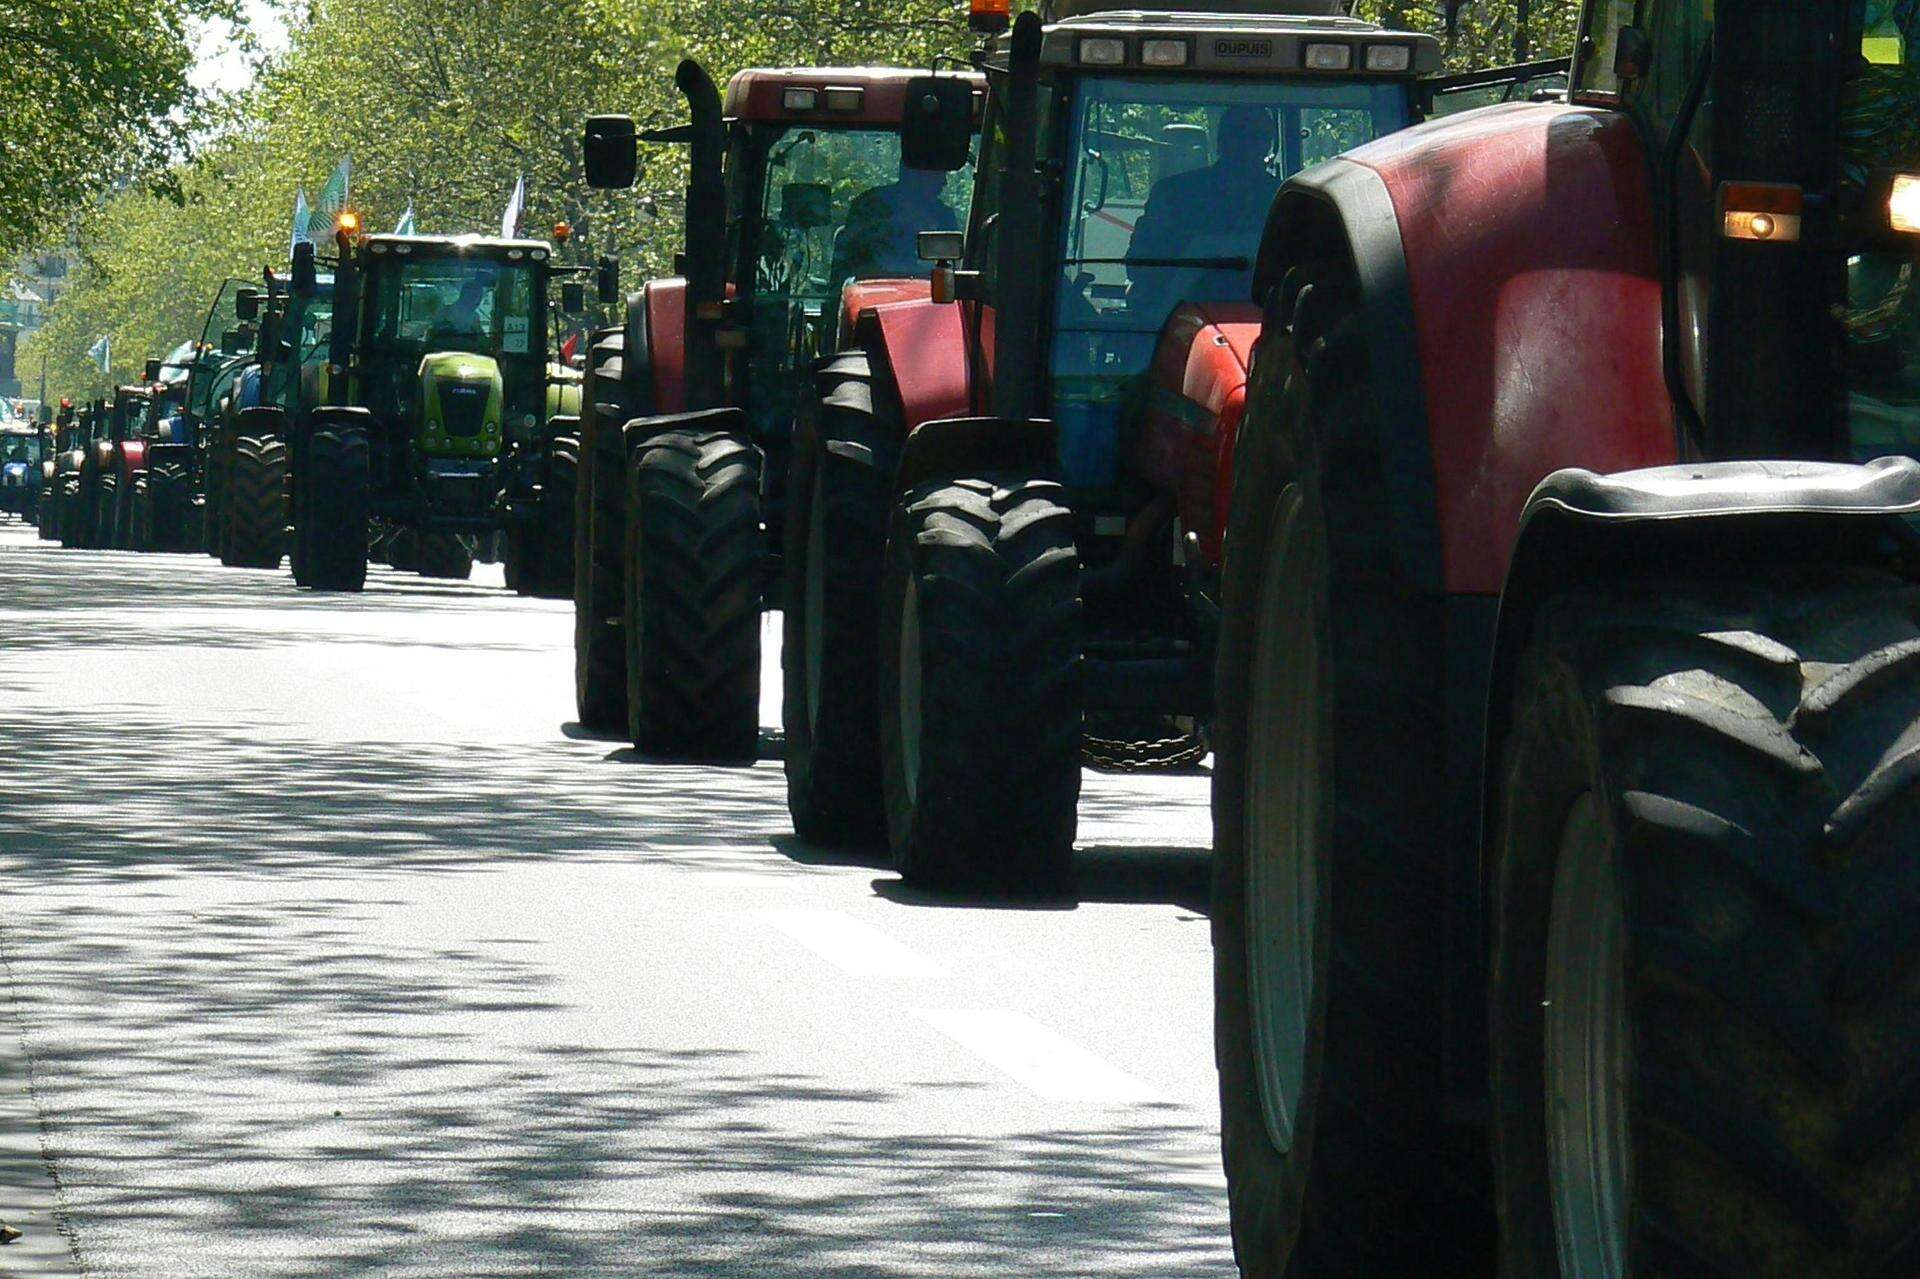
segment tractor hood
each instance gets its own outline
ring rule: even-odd
[[[581,371],[559,363],[549,363],[547,368],[546,413],[548,419],[561,415],[574,416],[580,413],[581,400],[584,377]]]
[[[504,390],[500,366],[493,357],[457,352],[433,352],[424,356],[419,367],[421,416],[418,446],[426,455],[440,457],[481,458],[498,456],[503,446]]]

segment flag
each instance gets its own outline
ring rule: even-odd
[[[335,216],[347,206],[350,196],[351,158],[345,155],[339,162],[313,204],[307,223],[309,238],[329,239],[332,235]]]
[[[580,346],[581,334],[577,331],[568,336],[561,344],[559,350],[560,362],[571,366]]]
[[[412,201],[410,200],[405,212],[396,225],[392,233],[396,235],[411,235],[416,234],[416,220]]]
[[[514,189],[503,214],[500,233],[502,238],[515,238],[519,234],[525,202],[525,181],[523,175],[518,178]]]
[[[94,361],[96,365],[103,374],[109,372],[111,359],[110,342],[110,335],[103,335],[88,349],[87,356]]]
[[[293,215],[289,254],[290,259],[294,250],[301,243],[313,243],[309,225],[311,216],[303,186],[297,192]]]

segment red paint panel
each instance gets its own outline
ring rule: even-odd
[[[1209,560],[1217,564],[1225,509],[1230,484],[1232,443],[1241,416],[1253,345],[1260,333],[1261,310],[1250,303],[1187,303],[1175,309],[1162,332],[1150,369],[1148,406],[1141,430],[1136,434],[1132,460],[1138,473],[1164,491],[1175,494],[1182,525],[1198,533]]]
[[[836,349],[845,349],[851,342],[856,320],[863,312],[879,306],[906,301],[929,300],[931,295],[931,279],[923,278],[855,280],[846,285],[843,294]]]
[[[961,306],[920,300],[879,305],[861,316],[862,323],[875,326],[901,396],[907,431],[927,421],[968,415],[970,411],[969,360]]]
[[[1487,595],[1500,590],[1525,500],[1543,476],[1567,465],[1608,472],[1672,462],[1677,456],[1672,411],[1661,372],[1661,296],[1647,162],[1639,137],[1623,115],[1565,106],[1513,105],[1466,113],[1385,138],[1349,156],[1380,174],[1394,203],[1405,253],[1430,430],[1446,589]]]
[[[848,67],[840,68],[756,68],[739,71],[728,81],[723,112],[728,118],[758,121],[780,122],[793,121],[824,125],[897,127],[903,115],[907,84],[912,78],[928,74],[925,70],[891,67]],[[864,93],[859,111],[789,111],[782,106],[783,91],[788,88],[829,88],[860,88]],[[977,73],[959,73],[974,86],[977,100],[984,91],[984,77]]]
[[[654,412],[660,414],[685,412],[685,354],[686,279],[676,277],[651,281],[645,285],[649,345],[655,398]]]
[[[129,478],[132,474],[147,468],[147,441],[134,439],[121,443],[122,466],[124,472]]]

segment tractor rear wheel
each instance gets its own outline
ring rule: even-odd
[[[761,452],[732,434],[670,432],[649,440],[636,451],[629,484],[624,622],[630,739],[644,753],[725,762],[752,762],[758,755],[763,540],[760,520]]]
[[[524,549],[530,553],[523,571],[527,592],[538,598],[557,599],[570,598],[574,584],[575,524],[580,462],[580,441],[573,436],[556,437],[550,450],[538,521],[529,532]]]
[[[122,549],[123,543],[119,536],[121,528],[118,474],[109,472],[101,476],[98,484],[93,536],[90,540],[95,549]]]
[[[225,508],[225,534],[222,563],[234,567],[278,569],[286,549],[288,518],[286,495],[287,441],[277,436],[242,436],[236,440],[229,463]]]
[[[60,541],[63,548],[78,548],[84,544],[83,530],[84,526],[81,498],[81,486],[77,476],[69,474],[62,483],[59,499],[61,507],[60,520]]]
[[[589,353],[582,394],[580,464],[574,522],[574,567],[576,711],[580,724],[593,730],[618,731],[628,727],[627,678],[624,641],[619,628],[624,610],[624,527],[627,474],[623,425],[642,409],[625,369],[625,335],[619,328],[597,333]]]
[[[1490,1276],[1495,1248],[1484,1140],[1476,1125],[1449,1123],[1444,1107],[1446,721],[1439,602],[1402,569],[1363,344],[1354,340],[1352,289],[1344,270],[1318,270],[1296,280],[1270,308],[1235,451],[1213,729],[1215,1040],[1222,1108],[1222,1143],[1236,1256],[1245,1279],[1338,1279],[1358,1275]]]
[[[932,482],[910,492],[894,510],[882,589],[881,734],[887,825],[895,866],[909,883],[933,887],[1051,893],[1064,889],[1070,877],[1081,773],[1082,720],[1079,567],[1071,516],[1058,483],[1029,475]]]
[[[317,590],[355,592],[364,588],[368,559],[369,444],[364,432],[356,428],[323,427],[313,432],[305,451],[305,472],[299,479],[301,524],[296,533],[304,542],[304,584]]]
[[[1573,590],[1544,602],[1514,676],[1509,733],[1495,782],[1493,1014],[1495,1146],[1505,1273],[1578,1279],[1672,1273],[1851,1279],[1916,1273],[1911,1190],[1920,1180],[1920,1081],[1912,1051],[1920,993],[1920,878],[1913,853],[1920,826],[1920,589],[1866,568],[1756,558],[1696,577],[1653,572]]]
[[[192,523],[195,507],[187,469],[177,462],[162,462],[148,472],[149,502],[149,549],[164,551],[187,550],[198,544],[198,534]]]
[[[152,478],[148,471],[139,471],[133,477],[129,501],[127,549],[137,552],[149,552],[159,549],[154,538],[154,514],[152,496]]]
[[[868,357],[858,353],[837,357],[823,372],[813,435],[796,443],[789,482],[784,554],[786,573],[783,631],[785,766],[789,807],[797,835],[811,842],[835,846],[879,845],[887,838],[879,743],[879,602],[896,447],[876,420]]]
[[[433,531],[418,533],[414,569],[424,578],[467,581],[471,576],[474,559],[470,550],[457,534]]]
[[[43,488],[41,496],[37,535],[42,540],[56,540],[59,532],[58,526],[60,511],[60,490],[56,483]]]

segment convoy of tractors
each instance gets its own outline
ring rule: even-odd
[[[1910,292],[1920,226],[1920,157],[1902,111],[1917,55],[1893,5],[1730,0],[1587,0],[1572,60],[1443,77],[1437,40],[1349,19],[1344,0],[1175,0],[1148,13],[1103,0],[1054,0],[1039,14],[975,0],[972,70],[752,69],[719,86],[692,61],[678,69],[688,122],[662,131],[595,115],[583,142],[591,186],[631,187],[641,143],[689,149],[680,273],[620,296],[617,265],[560,266],[557,241],[363,234],[349,213],[328,250],[220,292],[201,334],[112,395],[0,434],[0,505],[68,546],[203,550],[322,591],[360,590],[371,560],[451,578],[498,554],[516,590],[574,600],[577,718],[663,757],[745,763],[758,757],[762,610],[782,612],[786,778],[794,828],[810,842],[886,848],[904,878],[934,889],[1029,893],[1069,889],[1082,766],[1093,738],[1149,764],[1170,741],[1214,752],[1216,1037],[1235,1250],[1246,1275],[1889,1276],[1920,1271],[1909,1208],[1920,1173],[1920,938],[1912,824],[1920,811],[1920,462],[1920,310]],[[621,313],[565,361],[551,336],[589,310],[580,273]]]

